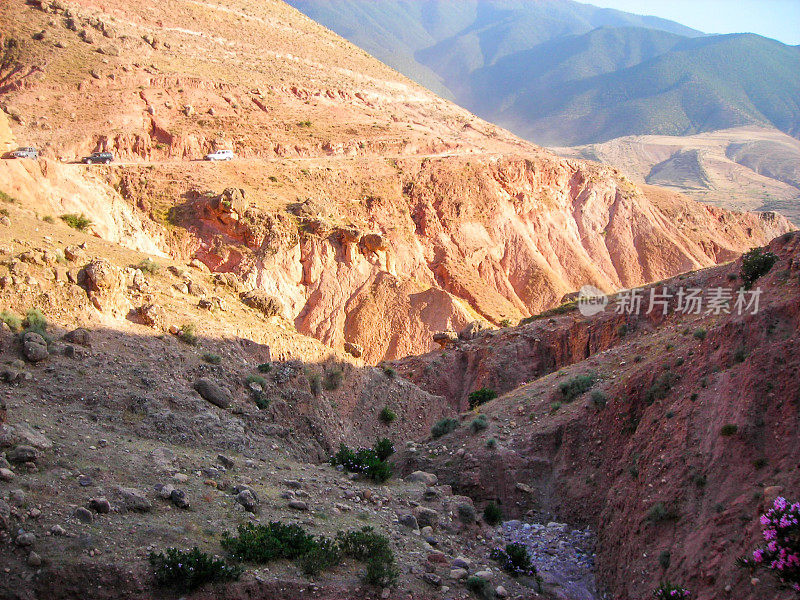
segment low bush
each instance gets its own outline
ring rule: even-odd
[[[157,274],[160,270],[160,266],[155,262],[149,258],[145,258],[134,267],[139,270],[153,275]]]
[[[399,571],[388,538],[375,532],[372,528],[367,526],[357,531],[352,531],[345,534],[340,532],[337,536],[337,541],[344,555],[366,562],[366,571],[361,579],[365,584],[382,587],[389,587],[395,584],[399,575]]]
[[[225,561],[214,557],[201,551],[196,547],[187,551],[183,551],[173,548],[167,549],[165,553],[150,553],[149,561],[153,568],[156,580],[159,585],[173,587],[181,591],[191,591],[207,583],[232,581],[238,579],[242,571],[241,567],[228,565]]]
[[[396,375],[396,371],[391,367],[387,366],[383,366],[382,369],[385,376],[391,379],[393,379]]]
[[[671,563],[671,552],[668,550],[663,550],[659,555],[658,561],[661,568],[665,570],[668,569]]]
[[[772,508],[760,517],[760,521],[762,528],[762,534],[766,544],[753,551],[752,558],[744,558],[737,561],[740,565],[754,569],[767,569],[777,576],[782,585],[791,588],[796,592],[800,592],[800,502],[791,503],[782,497],[778,497],[774,500]]]
[[[431,429],[431,434],[434,439],[437,439],[453,431],[459,427],[459,420],[454,418],[445,418],[438,421]]]
[[[378,441],[372,449],[362,448],[354,451],[342,443],[338,452],[330,458],[330,464],[334,466],[342,466],[346,472],[360,473],[377,483],[382,483],[392,476],[392,468],[386,461],[394,452],[394,448],[390,440],[385,438]]]
[[[396,413],[388,407],[384,407],[381,411],[379,417],[380,421],[384,424],[389,425],[395,421],[397,417]]]
[[[602,408],[606,406],[608,400],[606,395],[604,391],[600,390],[593,390],[590,397],[593,404],[596,408]]]
[[[591,373],[576,376],[559,384],[559,389],[565,401],[570,402],[580,396],[591,388],[596,382],[596,375]]]
[[[74,213],[72,214],[65,214],[60,216],[60,219],[72,228],[81,231],[85,231],[93,224],[91,220],[82,214],[79,215]]]
[[[473,433],[477,433],[484,430],[488,428],[488,424],[487,419],[485,415],[481,414],[470,422],[470,429]]]
[[[761,248],[754,248],[742,256],[741,277],[745,289],[750,289],[757,279],[769,273],[775,263],[779,259],[776,255]]]
[[[667,508],[663,502],[658,502],[652,506],[648,512],[647,517],[648,521],[655,524],[671,520],[677,519],[677,513],[672,509]]]
[[[311,393],[316,397],[321,393],[322,389],[322,379],[320,374],[312,372],[307,372],[306,375]]]
[[[699,328],[694,331],[693,335],[695,339],[702,340],[700,341],[704,340],[707,334],[707,330],[703,328]]]
[[[330,569],[340,564],[342,559],[342,553],[338,543],[334,540],[320,536],[312,548],[298,558],[298,564],[304,574],[314,576],[325,570]]]
[[[497,444],[496,440],[493,438],[489,438],[486,443],[486,447],[491,450],[495,449]]]
[[[186,344],[194,346],[198,344],[198,338],[195,332],[195,326],[192,324],[185,324],[181,326],[178,335],[179,339]]]
[[[333,391],[339,388],[344,378],[344,374],[341,368],[335,367],[325,372],[323,383],[323,388],[328,391]]]
[[[48,339],[46,332],[49,324],[42,312],[35,308],[33,308],[28,310],[22,324],[24,331],[37,333]]]
[[[484,521],[491,526],[495,526],[501,523],[503,516],[502,511],[499,505],[493,501],[488,503],[483,512]]]
[[[668,370],[667,370],[656,378],[651,386],[648,390],[645,396],[645,402],[648,406],[653,404],[657,400],[665,399],[674,385],[679,381],[680,377],[676,374]]]
[[[498,394],[492,389],[483,387],[470,393],[468,397],[469,405],[471,409],[477,408],[476,407],[496,398]]]
[[[526,545],[516,543],[511,543],[506,545],[504,550],[499,548],[493,549],[489,556],[493,559],[497,561],[502,569],[514,577],[523,575],[533,577],[537,576],[537,571],[535,567],[531,562]]]
[[[257,370],[261,373],[269,373],[272,369],[272,364],[270,363],[263,363],[258,365]]]
[[[203,353],[202,358],[205,362],[216,365],[220,364],[222,360],[221,356],[214,353]]]
[[[220,545],[234,558],[241,561],[253,562],[261,564],[280,559],[297,559],[317,546],[317,540],[296,524],[287,525],[279,522],[271,522],[267,525],[250,523],[237,526],[237,536],[233,536],[225,531]]]
[[[721,427],[720,431],[720,435],[727,437],[735,435],[738,431],[738,426],[734,424],[726,424]]]
[[[478,576],[475,575],[468,577],[465,583],[466,588],[482,600],[492,600],[495,596],[494,590],[491,584],[488,580]]]

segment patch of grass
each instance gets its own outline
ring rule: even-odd
[[[297,123],[297,126],[301,128],[308,128],[312,126],[312,122],[309,120],[305,120]]]
[[[160,270],[160,265],[154,261],[149,258],[145,258],[136,265],[135,268],[143,272],[153,275],[157,274]]]
[[[665,570],[669,568],[671,561],[671,553],[667,550],[663,550],[659,555],[658,561],[661,568]]]
[[[5,192],[1,190],[0,191],[0,201],[8,203],[16,203],[16,199],[11,196]]]
[[[676,520],[678,516],[674,509],[667,508],[663,502],[658,502],[649,509],[646,519],[650,522],[655,524],[671,520]]]
[[[473,433],[477,433],[484,430],[488,428],[488,423],[487,419],[485,415],[481,414],[471,421],[470,425],[470,429]]]
[[[473,575],[468,577],[465,583],[465,587],[479,598],[482,600],[493,600],[495,596],[494,590],[489,580]]]
[[[726,424],[721,427],[720,432],[721,436],[729,437],[735,435],[738,431],[738,426],[734,424]]]
[[[473,409],[497,397],[497,392],[492,389],[483,387],[470,393],[468,397],[469,407]]]
[[[198,345],[199,340],[195,332],[195,328],[194,324],[183,324],[179,330],[178,334],[178,338],[183,342],[189,345],[194,346]]]
[[[491,438],[486,441],[486,447],[491,450],[495,449],[497,445],[497,442],[495,438]]]
[[[272,364],[270,363],[263,363],[258,365],[257,370],[261,373],[269,373],[272,369]]]
[[[598,377],[593,373],[587,373],[572,378],[559,384],[559,390],[566,402],[570,402],[580,396],[591,388],[595,383]]]
[[[459,420],[454,418],[445,418],[438,421],[431,429],[431,434],[434,439],[437,439],[453,431],[459,427]]]
[[[79,231],[86,231],[92,225],[92,221],[84,215],[72,213],[70,214],[64,214],[60,216],[60,219],[70,227]]]
[[[552,414],[558,411],[562,406],[562,402],[558,401],[555,401],[550,403],[550,413]]]
[[[483,512],[484,521],[491,526],[495,526],[501,523],[503,518],[502,510],[496,502],[492,501],[488,503]]]
[[[0,321],[4,322],[14,332],[19,331],[22,326],[22,319],[18,316],[12,312],[8,310],[4,310],[0,312]]]
[[[600,390],[593,390],[590,396],[591,400],[593,404],[596,408],[600,409],[605,407],[608,401],[607,395],[604,391]]]
[[[203,353],[202,358],[205,362],[216,365],[220,364],[222,360],[221,356],[213,353]]]
[[[738,364],[743,362],[747,359],[748,354],[745,348],[739,346],[734,353],[733,358],[734,362]]]
[[[535,567],[532,563],[526,546],[519,543],[510,543],[502,550],[498,548],[492,550],[490,557],[498,562],[501,568],[513,577],[516,577],[521,575],[535,577],[537,576],[537,571]]]
[[[391,367],[384,365],[382,368],[383,372],[389,379],[393,379],[396,375],[396,371]]]
[[[388,407],[384,407],[381,411],[379,417],[380,421],[385,425],[389,425],[394,422],[397,418],[397,414],[392,410]]]
[[[228,565],[225,561],[214,557],[196,548],[186,551],[182,551],[175,548],[166,549],[166,553],[150,553],[149,561],[153,569],[157,583],[161,586],[173,587],[181,591],[192,591],[207,583],[211,583],[231,581],[238,579],[242,571],[241,567]]]
[[[319,373],[311,372],[307,372],[306,376],[309,383],[310,390],[312,394],[316,397],[321,393],[322,389],[322,378]]]
[[[702,340],[700,341],[704,340],[707,334],[707,330],[703,328],[699,328],[694,331],[693,335],[695,339]]]
[[[263,377],[259,375],[253,374],[249,374],[245,380],[247,384],[255,383],[264,388],[267,384],[267,380]]]

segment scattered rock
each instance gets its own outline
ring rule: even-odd
[[[455,568],[463,569],[467,571],[471,568],[472,562],[469,558],[461,556],[454,558],[451,564]]]
[[[14,505],[20,507],[25,504],[26,496],[24,491],[20,489],[15,489],[17,490],[12,490],[9,494],[9,501]]]
[[[367,234],[362,237],[359,243],[363,250],[370,253],[374,253],[380,251],[385,251],[387,248],[387,244],[385,239],[382,235],[375,233]]]
[[[20,546],[26,547],[34,544],[36,540],[35,534],[23,532],[18,535],[15,540],[15,543]]]
[[[466,579],[468,572],[465,568],[455,568],[450,570],[450,578],[455,580],[459,580]]]
[[[74,515],[77,519],[84,523],[92,523],[94,518],[92,513],[87,509],[83,507],[80,507],[75,510]]]
[[[39,362],[45,359],[49,356],[46,340],[39,334],[34,332],[27,332],[23,338],[23,354],[28,361],[33,362]]]
[[[179,508],[184,509],[189,508],[190,504],[186,494],[183,490],[177,489],[173,489],[170,495],[170,499],[175,506]]]
[[[441,577],[433,573],[424,573],[421,578],[427,583],[431,585],[437,587],[441,587],[442,583]]]
[[[88,505],[91,509],[100,514],[106,514],[110,512],[111,508],[110,502],[104,497],[97,497],[89,500]]]
[[[234,460],[220,453],[217,457],[217,461],[221,464],[227,469],[232,469],[235,465]]]
[[[508,594],[506,590],[503,586],[497,586],[495,590],[495,595],[499,598],[504,598],[508,596]]]
[[[31,462],[36,462],[40,457],[39,451],[34,447],[27,445],[19,445],[7,452],[7,458],[11,463],[16,464]]]
[[[50,534],[54,536],[62,536],[66,534],[66,530],[61,526],[57,524],[54,524],[50,529]],[[91,512],[90,515],[91,517]]]
[[[0,468],[0,480],[7,482],[13,480],[15,476],[14,472],[7,468]]]
[[[408,482],[419,482],[423,483],[428,487],[437,485],[438,481],[438,477],[434,474],[421,471],[415,471],[406,477],[405,480]]]
[[[458,341],[458,334],[453,331],[441,331],[443,332],[438,332],[433,335],[433,341],[438,344],[442,348],[452,345],[456,344]]]
[[[415,530],[419,529],[417,518],[412,514],[406,514],[398,516],[398,522],[402,525],[411,529]]]
[[[358,344],[348,342],[344,342],[344,349],[347,353],[356,358],[360,358],[363,354],[363,347]]]
[[[479,336],[481,332],[485,331],[488,327],[484,322],[476,320],[471,322],[462,329],[458,334],[459,339],[467,341],[474,339]]]
[[[149,512],[152,508],[152,504],[143,491],[135,488],[117,486],[116,491],[122,501],[123,508],[128,511],[139,512]]]
[[[78,328],[69,332],[63,336],[64,340],[71,343],[86,347],[91,347],[91,335],[89,331],[84,328]]]
[[[439,523],[439,515],[437,511],[429,508],[420,506],[414,509],[414,515],[421,527],[429,526],[433,528],[437,527]]]
[[[265,316],[270,317],[280,314],[282,311],[282,306],[279,300],[263,290],[258,289],[243,293],[240,297],[243,303],[262,312]]]
[[[309,509],[308,505],[305,501],[299,500],[292,500],[287,504],[290,508],[301,511],[308,511]]]
[[[236,501],[240,504],[249,512],[253,513],[257,512],[258,503],[256,498],[251,489],[245,489],[236,494]]]
[[[207,378],[201,378],[195,382],[194,389],[206,400],[212,404],[220,408],[229,408],[231,401],[231,397],[228,391],[212,380]]]

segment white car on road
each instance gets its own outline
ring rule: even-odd
[[[232,160],[235,156],[232,150],[219,150],[205,155],[205,160],[210,161],[228,161]]]

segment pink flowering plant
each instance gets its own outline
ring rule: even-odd
[[[772,508],[760,517],[760,521],[765,544],[753,551],[752,558],[741,559],[740,563],[751,568],[764,568],[770,570],[778,577],[782,584],[800,593],[800,503],[790,504],[784,497],[777,497]]]
[[[684,600],[690,598],[690,592],[683,587],[667,582],[662,582],[659,588],[654,591],[653,596],[656,600]]]

